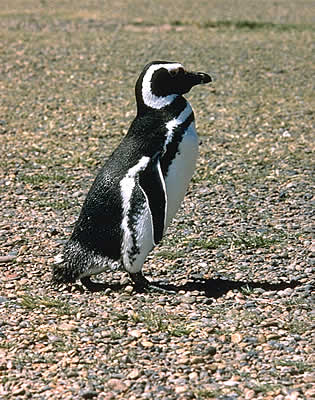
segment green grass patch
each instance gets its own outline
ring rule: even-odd
[[[26,174],[22,173],[18,175],[18,177],[19,181],[34,186],[42,186],[46,184],[52,184],[58,182],[68,182],[72,179],[68,177],[70,176],[55,173],[49,174]]]
[[[251,249],[264,248],[269,248],[273,245],[279,242],[280,238],[278,239],[277,239],[273,237],[266,237],[262,235],[253,235],[244,233],[244,234],[239,235],[232,240],[232,246],[239,248]]]
[[[273,30],[282,32],[291,31],[297,31],[314,30],[314,28],[311,24],[307,24],[301,23],[302,24],[290,23],[277,23],[269,21],[241,20],[227,20],[223,19],[221,20],[209,20],[205,22],[198,22],[191,20],[176,20],[170,21],[169,25],[174,27],[197,26],[203,29],[225,29],[246,30],[250,31]],[[140,27],[152,27],[157,26],[157,23],[146,19],[147,20],[135,21],[134,20],[133,25]]]
[[[221,390],[214,390],[200,389],[195,392],[195,394],[197,399],[218,399],[221,394],[222,396],[222,394]]]
[[[267,393],[276,391],[278,389],[282,388],[282,386],[278,384],[271,384],[265,383],[267,384],[259,384],[255,386],[252,388],[255,392],[257,394],[267,394]]]
[[[132,315],[133,322],[140,323],[144,324],[151,332],[166,332],[171,336],[180,337],[189,335],[193,329],[191,327],[187,326],[187,324],[175,315],[171,315],[165,312],[161,311],[154,311],[146,309]]]
[[[230,245],[230,239],[226,237],[216,237],[208,240],[195,240],[193,243],[194,246],[199,247],[210,250],[219,248],[221,247]]]
[[[160,251],[155,254],[157,256],[155,257],[160,257],[164,259],[172,260],[176,260],[176,259],[184,257],[186,254],[186,252],[184,251],[179,251],[163,250],[161,251]]]
[[[311,365],[306,363],[302,361],[288,360],[278,360],[275,362],[276,366],[288,367],[292,368],[291,372],[289,373],[294,374],[302,374],[305,372],[310,372],[313,370]]]
[[[269,248],[273,245],[283,240],[283,236],[275,237],[267,237],[263,235],[243,233],[233,237],[225,237],[221,236],[212,238],[208,240],[198,240],[193,241],[193,246],[200,247],[205,249],[212,250],[224,247],[233,248],[253,249],[262,248]]]
[[[30,310],[36,310],[42,307],[49,309],[53,309],[58,315],[68,315],[74,313],[73,307],[67,303],[61,300],[53,298],[46,296],[39,296],[28,294],[26,294],[20,297],[20,305],[24,308]]]
[[[266,30],[289,31],[295,30],[299,31],[310,30],[314,30],[313,26],[309,24],[280,23],[276,23],[268,21],[241,20],[236,21],[230,20],[218,20],[216,21],[208,21],[202,24],[201,23],[201,27],[206,28],[221,28],[243,30]]]
[[[66,210],[72,208],[78,204],[73,204],[73,203],[65,199],[60,198],[62,199],[58,200],[48,200],[42,199],[44,200],[40,200],[35,204],[40,208],[50,208],[56,210]]]

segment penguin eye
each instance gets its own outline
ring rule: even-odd
[[[183,67],[180,67],[173,69],[169,71],[169,73],[172,78],[176,76],[184,74],[184,72],[185,72]]]

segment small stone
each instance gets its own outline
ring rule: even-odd
[[[3,303],[7,302],[8,301],[10,300],[6,297],[2,296],[0,296],[0,304]]]
[[[303,378],[304,382],[307,383],[314,383],[315,381],[315,373],[304,373]]]
[[[99,400],[114,400],[116,398],[116,394],[112,392],[107,392],[109,393],[100,393],[99,398]]]
[[[129,285],[127,285],[124,290],[126,293],[131,294],[132,293],[134,289],[133,286]]]
[[[257,337],[258,343],[262,343],[261,344],[266,342],[266,337],[265,335],[260,333]]]
[[[216,372],[218,368],[218,364],[216,363],[212,363],[208,365],[208,368],[211,373],[215,373]]]
[[[136,379],[140,377],[141,373],[139,369],[135,369],[131,371],[127,376],[128,379]]]
[[[111,378],[107,383],[108,387],[113,390],[119,392],[121,392],[127,389],[127,387],[125,383],[120,379],[116,378]]]
[[[278,292],[278,296],[280,297],[284,297],[292,295],[293,291],[293,289],[291,288],[286,288],[286,289],[279,291]]]
[[[196,297],[194,296],[189,295],[191,294],[187,294],[183,296],[182,297],[182,302],[188,304],[192,304],[196,302]]]
[[[69,321],[67,322],[61,323],[58,327],[60,330],[65,331],[75,331],[77,328],[77,322],[75,321]]]
[[[236,386],[239,385],[239,382],[233,379],[231,379],[229,380],[224,382],[224,385],[232,387],[232,386]]]
[[[284,400],[298,400],[299,398],[299,393],[298,391],[294,391],[289,394],[285,396]]]
[[[305,398],[311,398],[315,397],[315,387],[313,387],[309,389],[305,392]]]
[[[189,364],[190,360],[189,357],[185,356],[180,357],[177,361],[178,364],[181,364],[185,365]]]
[[[8,255],[4,256],[0,256],[0,263],[5,263],[10,262],[16,259],[18,257],[15,255]]]
[[[124,286],[124,285],[128,284],[130,280],[129,280],[128,276],[125,275],[121,277],[120,281],[120,285]]]
[[[210,356],[214,356],[216,353],[217,352],[216,347],[212,346],[207,346],[204,351],[204,354]]]
[[[199,364],[203,362],[204,360],[204,358],[199,356],[195,356],[191,358],[191,364]]]
[[[134,329],[136,330],[132,330],[128,332],[129,335],[135,338],[140,338],[142,336],[142,332],[140,330]]]
[[[25,393],[25,389],[23,388],[16,388],[18,389],[14,389],[12,392],[13,397],[14,396],[18,396],[26,394]]]
[[[243,338],[241,334],[237,332],[235,334],[234,332],[231,336],[231,341],[232,343],[237,344],[241,342]]]
[[[244,391],[244,396],[245,400],[250,400],[254,398],[255,396],[255,391],[252,389],[245,388]]]
[[[186,393],[188,390],[188,386],[186,385],[183,385],[175,387],[175,390],[176,394]]]
[[[195,372],[193,372],[189,374],[189,379],[190,381],[194,381],[198,379],[198,374]]]
[[[143,340],[141,343],[142,346],[146,348],[150,348],[153,347],[154,344],[151,342],[147,340]]]
[[[85,399],[93,399],[93,398],[98,396],[98,393],[95,391],[91,389],[87,389],[89,390],[85,390],[82,394],[82,398]]]

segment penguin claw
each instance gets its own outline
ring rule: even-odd
[[[167,294],[174,294],[177,292],[174,290],[172,290],[167,287],[170,285],[165,285],[165,287],[160,286],[158,283],[152,283],[144,277],[142,273],[140,272],[136,272],[138,273],[130,273],[130,276],[134,283],[134,288],[136,292],[140,293],[157,292]]]

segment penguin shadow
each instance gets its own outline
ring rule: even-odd
[[[196,279],[192,278],[187,283],[180,285],[176,285],[158,281],[150,282],[150,289],[133,287],[136,293],[142,293],[155,292],[169,294],[176,294],[181,291],[190,292],[198,292],[208,298],[218,299],[231,290],[251,290],[259,288],[268,291],[280,291],[289,288],[293,289],[302,284],[301,282],[294,280],[287,282],[282,281],[278,283],[243,281],[237,281],[219,278],[215,279]],[[121,291],[129,284],[109,284],[103,283],[95,290],[90,290],[80,285],[76,284],[72,290],[79,291],[83,294],[87,292],[100,292],[109,289],[112,291]]]
[[[217,299],[221,297],[231,290],[251,290],[259,288],[268,291],[280,291],[289,288],[293,289],[303,283],[293,280],[289,282],[285,282],[283,281],[278,283],[243,281],[237,281],[226,279],[216,278],[218,279],[193,279],[182,285],[178,285],[154,283],[154,285],[159,287],[167,291],[172,292],[186,291],[188,292],[195,291],[199,292],[209,298]]]

